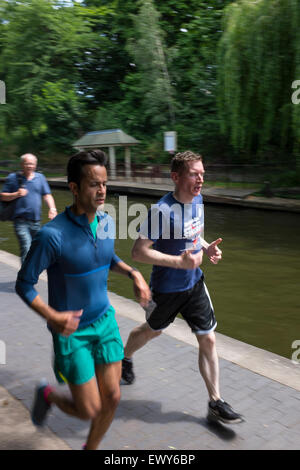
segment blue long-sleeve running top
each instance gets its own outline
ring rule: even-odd
[[[28,254],[18,275],[16,285],[16,290],[19,295],[29,306],[38,294],[34,286],[37,284],[40,273],[46,269],[48,276],[48,302],[51,307],[58,311],[78,310],[83,308],[83,313],[80,320],[79,328],[85,327],[100,318],[109,308],[110,304],[107,293],[107,281],[109,270],[116,264],[121,261],[114,251],[114,242],[115,236],[114,223],[111,217],[104,213],[97,213],[98,222],[97,237],[93,236],[88,220],[85,214],[77,217],[68,206],[65,211],[57,216],[42,228],[34,239]]]

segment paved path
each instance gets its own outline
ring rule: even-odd
[[[220,335],[218,339],[220,354],[221,380],[223,397],[245,416],[246,422],[235,426],[209,425],[206,421],[207,393],[197,367],[197,346],[182,320],[178,320],[175,325],[136,354],[135,365],[137,380],[132,386],[122,385],[122,398],[113,423],[101,445],[102,450],[168,450],[172,449],[193,450],[300,449],[300,365],[294,365],[288,360]],[[88,423],[70,418],[54,407],[49,416],[48,427],[43,431],[36,430],[30,421],[29,414],[35,383],[43,376],[54,382],[54,376],[51,365],[51,338],[43,321],[22,302],[13,291],[19,261],[17,257],[0,252],[0,285],[1,301],[0,344],[2,348],[2,365],[0,360],[0,441],[2,449],[80,449],[88,431]],[[143,320],[142,310],[135,302],[111,294],[111,300],[118,313],[117,318],[123,340],[126,341],[129,330]],[[43,298],[47,300],[47,286],[43,274],[37,287]]]

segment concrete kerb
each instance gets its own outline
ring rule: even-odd
[[[300,391],[300,365],[295,364],[290,360],[275,354],[250,345],[216,332],[218,356],[241,367],[290,387],[296,390]],[[144,311],[137,303],[113,293],[110,293],[110,299],[116,310],[119,315],[127,317],[140,323],[144,322]],[[184,320],[177,318],[174,323],[167,328],[163,333],[193,346],[198,347],[197,340]]]
[[[217,348],[219,357],[246,369],[299,391],[300,391],[300,368],[299,364],[294,364],[291,360],[245,343],[216,332],[217,342]],[[118,314],[140,323],[144,323],[144,311],[137,303],[109,291],[110,299]],[[182,320],[177,318],[163,333],[195,347],[198,347],[197,340],[190,330],[187,324]],[[0,262],[5,263],[19,271],[20,263],[18,256],[0,250]],[[47,276],[45,272],[40,275],[40,280],[47,281]]]
[[[47,427],[38,430],[32,423],[28,409],[23,405],[21,401],[16,398],[3,387],[0,385],[0,450],[71,450],[70,446]],[[16,273],[20,268],[20,259],[16,256],[1,250],[0,251],[0,262],[16,269]],[[43,272],[40,277],[43,281],[47,281],[47,274]]]
[[[30,418],[29,412],[20,401],[16,399],[6,390],[0,385],[0,450],[71,450],[67,443],[54,434],[48,427],[45,427],[42,432],[33,425]]]

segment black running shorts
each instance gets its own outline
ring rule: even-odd
[[[146,319],[151,329],[158,331],[164,329],[173,322],[178,314],[180,313],[190,327],[193,333],[198,334],[207,334],[214,330],[217,324],[213,308],[208,291],[204,282],[204,276],[190,289],[186,291],[180,292],[164,293],[152,292],[153,306],[154,309],[146,315]]]

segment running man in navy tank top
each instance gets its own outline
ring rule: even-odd
[[[200,266],[204,252],[213,264],[217,264],[222,258],[222,252],[218,245],[222,242],[221,237],[209,244],[203,239],[204,221],[204,212],[201,191],[204,180],[204,168],[201,156],[189,151],[175,155],[172,161],[171,176],[175,186],[174,192],[168,194],[149,210],[148,217],[140,227],[140,235],[133,246],[132,255],[134,260],[153,265],[150,284],[152,292],[152,299],[146,310],[146,322],[131,331],[124,349],[125,356],[122,362],[122,378],[129,384],[135,380],[132,357],[134,353],[152,339],[156,337],[175,320],[176,316],[180,313],[196,336],[199,346],[199,369],[206,385],[209,397],[207,418],[229,424],[242,422],[242,416],[235,412],[230,405],[222,399],[219,387],[219,366],[216,345],[215,329],[217,325],[213,307]]]

